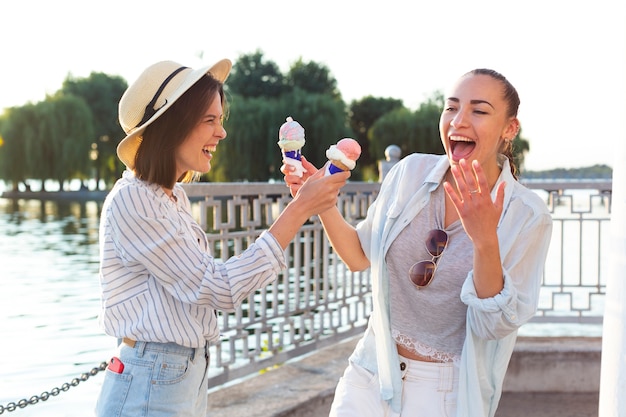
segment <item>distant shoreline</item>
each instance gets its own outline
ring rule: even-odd
[[[79,190],[77,191],[5,191],[1,193],[0,198],[11,199],[27,199],[65,201],[104,201],[105,198],[109,191],[101,191]]]
[[[22,199],[26,200],[29,199],[53,201],[104,201],[110,190],[86,190],[60,191],[5,191],[0,193],[0,198],[18,200]],[[521,178],[520,181],[523,185],[531,189],[536,189],[548,191],[557,191],[565,189],[594,189],[603,193],[612,191],[612,179],[575,179],[569,178],[563,179],[529,178]],[[198,199],[198,196],[190,200]]]

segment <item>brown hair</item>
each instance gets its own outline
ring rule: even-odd
[[[141,142],[135,157],[135,175],[139,178],[150,183],[155,183],[171,190],[177,181],[189,182],[198,174],[191,171],[184,173],[180,178],[176,178],[176,165],[175,152],[201,120],[214,97],[216,92],[219,92],[223,108],[227,105],[222,84],[210,75],[205,75],[193,85],[156,120],[145,129]]]
[[[486,75],[500,82],[503,86],[504,98],[508,105],[507,112],[507,117],[517,117],[517,115],[520,103],[520,99],[516,89],[513,86],[504,76],[495,70],[482,68],[478,69],[475,69],[465,74],[465,76],[478,75]],[[505,140],[500,151],[503,154],[508,158],[513,177],[517,179],[517,167],[514,161],[513,152],[513,138],[510,140]]]

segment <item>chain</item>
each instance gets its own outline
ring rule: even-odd
[[[77,378],[72,379],[71,382],[62,384],[60,388],[56,387],[48,392],[46,391],[39,395],[35,395],[28,399],[23,399],[17,402],[9,402],[6,406],[0,405],[0,415],[5,412],[12,412],[19,408],[24,408],[29,405],[36,404],[40,401],[46,401],[52,396],[57,396],[62,392],[66,392],[72,387],[78,386],[80,382],[83,382],[88,380],[90,376],[94,376],[99,372],[105,370],[108,365],[108,362],[102,362],[99,366],[91,369],[91,371],[82,374]]]

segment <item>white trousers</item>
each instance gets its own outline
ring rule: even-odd
[[[378,376],[351,362],[345,371],[337,386],[329,417],[450,417],[455,415],[459,376],[459,369],[458,364],[450,363],[435,363],[411,360],[401,357],[400,366],[403,378],[402,397],[402,409],[400,414],[393,412],[387,402],[381,399],[379,389]]]

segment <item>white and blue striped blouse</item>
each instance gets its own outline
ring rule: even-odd
[[[276,279],[278,273],[286,267],[284,252],[272,235],[266,231],[241,255],[232,257],[225,262],[214,259],[209,252],[206,235],[192,217],[188,198],[180,185],[174,187],[175,203],[157,184],[149,184],[136,178],[132,172],[126,171],[106,198],[102,211],[100,229],[100,273],[102,310],[100,316],[101,325],[106,333],[117,338],[127,337],[135,340],[161,343],[172,342],[189,347],[201,347],[220,338],[216,310],[232,311],[251,293]]]

